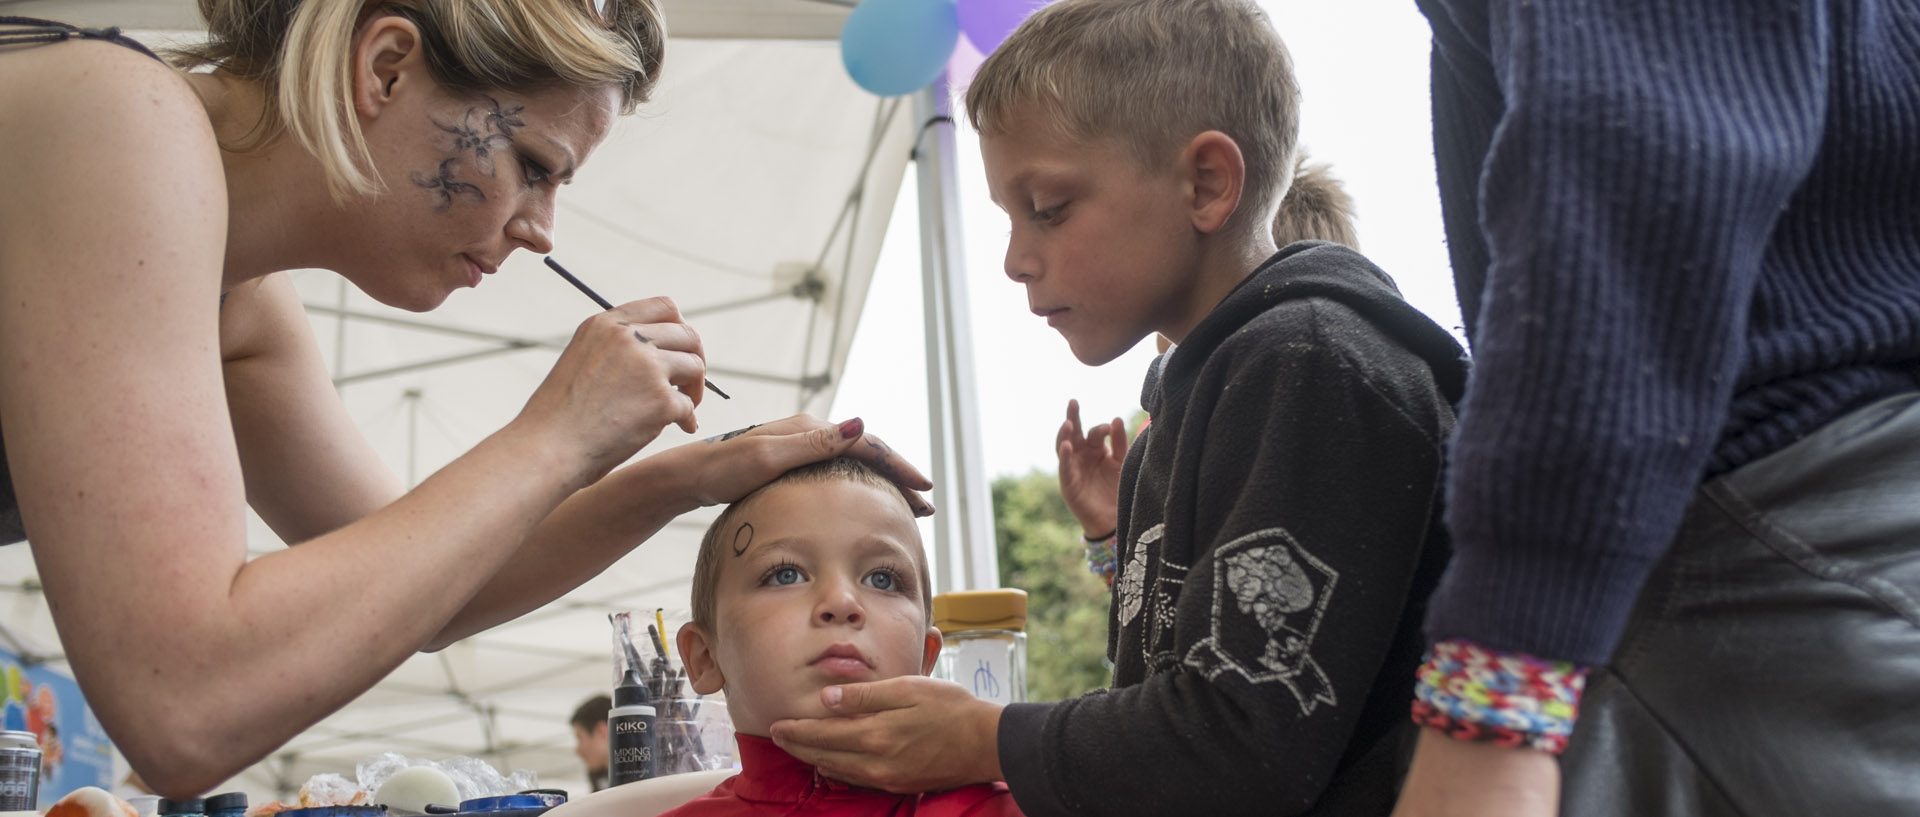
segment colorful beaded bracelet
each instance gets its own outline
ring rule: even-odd
[[[1089,570],[1102,577],[1110,587],[1117,573],[1116,531],[1098,539],[1089,539],[1083,536],[1081,540],[1086,549]]]
[[[1419,671],[1411,717],[1417,724],[1438,730],[1455,739],[1493,742],[1501,745],[1532,748],[1558,755],[1565,749],[1576,716],[1588,669],[1567,662],[1551,661],[1520,653],[1500,653],[1461,638],[1437,643]]]

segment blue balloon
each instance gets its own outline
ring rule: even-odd
[[[841,35],[843,64],[859,86],[880,96],[896,96],[911,93],[928,85],[944,70],[957,42],[960,30],[955,0],[864,0],[849,16]]]

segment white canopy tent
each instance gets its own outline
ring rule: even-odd
[[[673,296],[706,342],[710,378],[735,399],[708,398],[699,411],[703,436],[803,411],[823,416],[831,404],[872,276],[912,273],[875,267],[910,157],[917,156],[934,462],[921,464],[940,483],[930,541],[941,590],[996,585],[988,496],[975,438],[963,284],[958,277],[958,228],[952,201],[952,142],[943,89],[908,99],[879,99],[854,86],[841,67],[836,38],[854,0],[664,0],[671,33],[666,72],[654,100],[623,121],[561,198],[554,257],[613,302],[660,294]],[[685,608],[695,549],[711,512],[684,517],[598,578],[543,609],[432,655],[418,655],[348,707],[305,732],[272,757],[224,787],[264,797],[287,795],[314,773],[351,773],[359,759],[386,750],[429,759],[470,754],[505,770],[532,768],[545,784],[585,791],[565,717],[579,701],[610,684],[607,612]],[[294,272],[342,397],[363,431],[397,472],[415,483],[514,417],[579,322],[597,307],[524,253],[472,292],[460,292],[434,313],[418,315],[381,307],[326,271]],[[0,14],[43,17],[191,37],[200,25],[192,0],[0,0]],[[58,662],[57,646],[27,547],[0,548],[1,631],[18,650]],[[284,546],[254,519],[249,540],[257,554]],[[649,452],[688,440],[670,428]]]

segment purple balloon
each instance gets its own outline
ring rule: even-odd
[[[1036,9],[1047,4],[1051,0],[958,0],[957,7],[960,28],[976,48],[983,54],[991,54],[1020,23]]]

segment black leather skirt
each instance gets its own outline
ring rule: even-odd
[[[1695,815],[1879,817],[1920,814],[1920,393],[1885,399],[1841,418],[1792,446],[1705,484],[1695,496],[1677,543],[1648,580],[1612,662],[1591,676],[1571,745],[1563,757],[1562,813],[1571,817]]]

